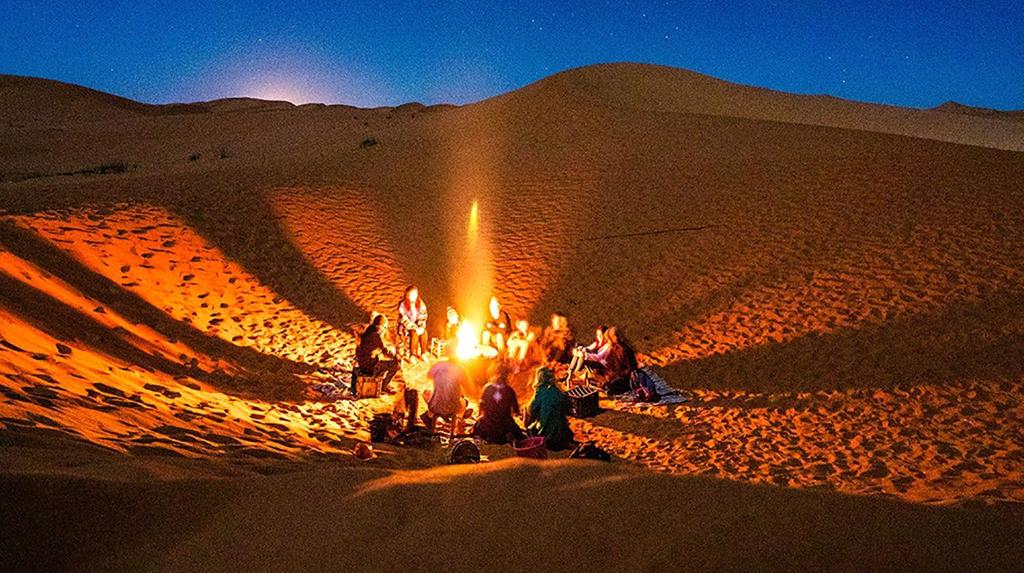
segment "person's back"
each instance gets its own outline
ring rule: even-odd
[[[619,378],[628,375],[637,369],[638,365],[635,354],[628,346],[616,343],[612,345],[609,351],[607,359],[607,370],[609,378]]]
[[[567,397],[554,383],[554,372],[547,368],[539,368],[536,377],[536,389],[534,397],[529,407],[529,413],[530,423],[528,428],[532,434],[544,436],[549,450],[561,450],[570,446],[573,441],[573,433],[568,423],[567,414],[569,406]]]
[[[381,333],[387,330],[386,318],[381,315],[376,315],[360,336],[356,349],[356,368],[361,376],[383,376],[381,383],[381,392],[390,392],[389,384],[398,372],[400,365],[392,350],[385,345]],[[351,389],[353,394],[357,394],[357,375],[354,371],[352,378]]]
[[[607,356],[605,362],[607,370],[608,378],[612,380],[628,376],[639,367],[635,351],[629,341],[615,327],[608,329],[605,338],[609,345]]]
[[[428,372],[428,376],[433,380],[433,390],[428,400],[428,411],[437,416],[447,417],[457,414],[464,407],[462,386],[468,383],[468,375],[462,366],[449,360],[437,362]]]
[[[356,358],[357,364],[360,370],[365,373],[373,373],[375,367],[378,359],[376,355],[378,351],[384,352],[385,348],[379,330],[379,324],[375,323],[371,323],[362,333],[356,349]]]
[[[480,402],[481,417],[474,426],[473,434],[490,443],[503,444],[508,442],[510,438],[514,440],[522,437],[523,432],[514,419],[519,410],[518,399],[515,390],[504,382],[492,382],[485,386]]]

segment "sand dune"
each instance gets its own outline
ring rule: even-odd
[[[749,86],[735,84],[693,72],[662,66],[627,64],[607,64],[572,70],[555,75],[523,89],[520,94],[529,97],[532,91],[544,92],[547,98],[557,99],[557,93],[606,105],[646,111],[700,114],[824,126],[893,134],[1018,151],[1024,150],[1024,127],[1011,122],[1020,118],[1019,112],[999,112],[961,106],[955,110],[960,114],[936,113],[953,111],[949,105],[932,110],[921,110],[851,101],[823,95],[797,95]],[[977,116],[973,118],[960,117],[965,114]]]
[[[249,546],[301,529],[305,544],[337,538],[338,519],[370,524],[380,497],[406,500],[387,509],[409,515],[409,531],[428,515],[428,495],[441,490],[456,528],[494,540],[485,515],[465,511],[483,491],[512,488],[506,507],[574,507],[595,523],[611,523],[624,503],[654,511],[662,534],[621,559],[654,569],[680,539],[703,535],[689,551],[695,568],[743,567],[770,558],[782,568],[955,568],[963,562],[1006,568],[1024,491],[1022,382],[1024,374],[1024,128],[1011,113],[959,109],[911,110],[738,86],[682,70],[622,64],[575,69],[475,105],[365,109],[236,100],[167,107],[142,104],[64,84],[9,76],[0,81],[0,374],[1,472],[20,495],[69,488],[76,512],[96,509],[82,491],[135,508],[164,526],[171,521],[163,500],[226,500],[189,514],[190,530],[171,537],[180,551],[123,541],[107,556],[95,546],[57,548],[69,564],[123,566],[158,556],[164,569],[202,562],[225,568],[214,548],[230,541],[272,569],[275,557]],[[355,328],[373,310],[392,310],[405,284],[418,283],[436,322],[460,293],[459,247],[471,201],[477,200],[496,293],[512,313],[542,323],[553,310],[567,311],[581,337],[600,323],[617,324],[635,341],[645,361],[693,399],[680,407],[605,405],[608,411],[573,427],[617,456],[609,468],[553,462],[548,469],[499,462],[472,472],[434,470],[444,451],[386,447],[366,463],[348,454],[375,411],[391,408],[390,399],[322,404],[306,390],[348,362]],[[314,516],[315,500],[297,494],[337,481],[336,511]],[[53,547],[38,536],[56,517],[42,512],[24,538],[30,548]],[[584,530],[593,541],[633,529],[628,520],[610,530]],[[715,530],[745,548],[733,555],[712,539]],[[640,472],[631,466],[706,478],[686,480]],[[402,372],[406,384],[425,384],[420,366]],[[382,493],[356,494],[367,480],[383,480]],[[585,565],[595,558],[583,542],[572,556]],[[131,484],[116,495],[102,481],[116,477]],[[261,528],[244,540],[233,533],[251,521]],[[491,461],[509,456],[507,448],[485,448]],[[329,547],[308,559],[341,559]],[[841,536],[834,525],[846,521],[856,534]],[[274,541],[282,559],[303,560]],[[254,491],[261,504],[237,502]],[[551,527],[561,514],[540,512]],[[387,554],[397,563],[411,548]]]

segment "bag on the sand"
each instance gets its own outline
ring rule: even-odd
[[[627,393],[631,390],[631,376],[623,376],[616,378],[609,381],[605,384],[603,389],[608,396],[615,396]]]
[[[473,440],[469,439],[462,439],[456,441],[452,444],[448,453],[447,460],[447,464],[474,464],[481,462],[481,454],[479,448]]]
[[[371,442],[378,443],[385,442],[397,436],[402,430],[401,425],[392,413],[380,413],[374,415],[369,426]]]
[[[630,386],[637,401],[642,402],[653,402],[657,401],[659,397],[656,388],[655,382],[649,374],[644,369],[636,369],[630,375]]]
[[[572,451],[569,457],[575,459],[588,459],[609,462],[611,461],[611,457],[609,453],[595,445],[593,442],[587,442],[579,445]]]

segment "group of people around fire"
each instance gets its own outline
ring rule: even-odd
[[[567,316],[559,312],[552,314],[549,326],[537,331],[526,319],[514,320],[495,297],[491,297],[478,341],[472,341],[488,364],[487,379],[479,401],[479,414],[471,431],[472,435],[490,443],[515,443],[528,435],[544,437],[548,449],[561,450],[573,445],[573,433],[568,423],[569,399],[558,380],[570,387],[579,376],[588,384],[600,387],[610,394],[623,393],[636,386],[638,368],[636,351],[616,327],[599,326],[590,345],[578,345]],[[401,361],[428,361],[432,347],[427,327],[428,309],[416,286],[408,286],[397,309],[397,345],[389,344],[387,316],[376,313],[360,336],[356,351],[358,375],[380,377],[382,392],[391,393],[390,383],[400,369]],[[433,387],[424,393],[427,408],[421,419],[428,429],[433,429],[438,418],[458,423],[472,414],[464,389],[471,387],[470,374],[457,352],[463,319],[453,307],[447,307],[446,323],[439,341],[433,348],[440,356],[427,372]],[[521,410],[518,395],[513,386],[513,378],[519,380],[528,377],[534,395],[525,409]],[[521,414],[523,426],[516,420]]]

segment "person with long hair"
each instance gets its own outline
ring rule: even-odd
[[[574,436],[567,417],[570,407],[568,396],[556,385],[554,370],[547,367],[540,367],[535,371],[534,378],[535,394],[527,410],[528,432],[532,435],[544,437],[548,449],[555,451],[563,450],[574,445]]]
[[[422,359],[426,353],[428,347],[426,330],[427,322],[427,308],[424,301],[419,296],[418,288],[411,284],[405,291],[403,299],[398,308],[400,326],[409,340],[409,357],[415,359]]]
[[[481,417],[474,425],[472,434],[491,444],[504,444],[520,440],[525,437],[525,433],[514,418],[519,412],[519,404],[516,392],[509,384],[509,378],[512,373],[511,365],[504,363],[499,363],[495,368],[490,381],[484,388],[479,404]]]
[[[578,347],[573,349],[566,377],[566,382],[571,383],[574,375],[585,367],[599,375],[603,374],[607,364],[608,355],[611,351],[611,343],[606,340],[605,334],[609,327],[602,324],[595,329],[595,340],[590,345]]]
[[[630,377],[634,371],[638,369],[638,362],[635,349],[622,332],[617,327],[610,327],[605,334],[608,350],[605,360],[604,386],[607,394],[621,394],[630,390]]]
[[[356,349],[356,358],[358,374],[375,377],[384,374],[381,388],[382,392],[389,392],[389,385],[392,379],[398,372],[400,365],[395,352],[384,343],[384,336],[387,331],[387,318],[382,314],[375,314],[371,319],[370,323],[360,336]],[[355,377],[353,377],[353,385],[352,390],[355,394]]]

